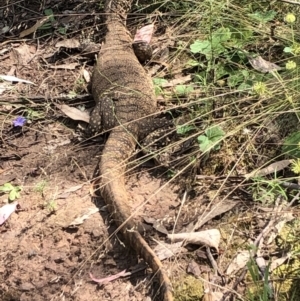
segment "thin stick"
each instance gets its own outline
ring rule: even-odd
[[[291,4],[293,4],[300,5],[300,2],[299,1],[285,0],[281,0],[279,1],[285,2]]]

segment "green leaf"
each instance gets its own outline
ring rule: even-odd
[[[9,183],[5,183],[4,185],[0,186],[0,191],[5,192],[5,193],[9,192],[14,189],[14,186],[13,185]]]
[[[224,131],[218,126],[214,126],[209,128],[205,131],[206,136],[212,141],[214,142],[224,137],[225,135]]]
[[[215,79],[218,80],[224,77],[229,75],[230,73],[230,72],[223,63],[219,63],[221,64],[218,64],[216,69],[215,70]]]
[[[200,65],[200,63],[198,61],[191,59],[186,63],[186,66],[191,67],[195,67]]]
[[[200,53],[204,54],[207,53],[211,53],[211,42],[207,40],[202,41],[198,40],[197,40],[192,44],[190,45],[190,49],[192,53],[197,54],[195,53]]]
[[[177,126],[176,130],[177,134],[181,135],[185,135],[186,134],[192,130],[196,128],[195,127],[190,125],[180,125],[182,126]]]
[[[46,16],[50,16],[49,20],[52,22],[55,21],[53,14],[54,16],[54,14],[52,9],[46,9],[45,8],[44,13]]]
[[[153,81],[154,85],[161,86],[166,83],[168,83],[166,82],[168,81],[163,78],[153,78]]]
[[[218,126],[213,126],[205,131],[205,133],[209,140],[210,144],[210,148],[211,148],[214,150],[218,150],[220,149],[220,145],[219,143],[225,135],[224,131]]]
[[[16,190],[11,190],[9,194],[9,199],[10,201],[14,201],[16,199],[17,195],[18,194]]]
[[[231,37],[231,30],[228,28],[221,27],[212,33],[212,44],[220,43],[225,42],[227,42]]]
[[[249,84],[245,83],[243,83],[241,84],[237,87],[238,92],[239,91],[251,90],[253,86]]]
[[[176,174],[173,170],[169,169],[167,172],[168,179],[169,178],[173,178]]]
[[[221,28],[217,30],[212,34],[211,42],[210,40],[202,40],[204,41],[197,40],[192,44],[190,45],[190,49],[192,53],[197,54],[195,53],[200,53],[206,56],[207,59],[209,60],[214,53],[214,55],[224,53],[226,49],[223,47],[221,43],[229,40],[231,36],[231,32],[229,28]]]
[[[242,73],[245,78],[248,78],[249,77],[249,73],[248,70],[244,70],[246,69],[242,70]]]
[[[240,28],[232,27],[231,29],[232,33],[231,38],[237,42],[244,42],[248,43],[249,41],[253,36],[253,31],[249,30],[245,28]]]
[[[192,86],[188,85],[177,85],[175,88],[176,95],[177,94],[182,95],[186,95],[190,93],[194,90]]]
[[[162,88],[161,88],[163,84],[168,83],[166,82],[168,81],[163,78],[154,78],[152,79],[155,89],[155,95],[159,95],[163,93],[163,92]]]
[[[155,95],[157,96],[162,94],[163,93],[163,89],[158,86],[153,87],[155,88]]]
[[[15,199],[20,197],[20,195],[21,187],[17,186],[13,186],[13,185],[9,183],[5,183],[4,185],[0,186],[0,191],[7,193],[9,193],[8,197],[10,201],[14,201]]]
[[[282,50],[286,53],[292,53],[292,47],[286,47]]]
[[[274,20],[275,17],[277,13],[275,11],[271,10],[271,11],[264,12],[260,12],[258,11],[252,14],[249,14],[250,17],[254,19],[263,23],[266,23],[270,21]]]
[[[67,32],[67,28],[63,27],[59,27],[58,30],[59,33],[63,35],[65,35]]]
[[[219,55],[225,52],[227,50],[218,42],[214,43],[212,43],[212,48],[211,52],[209,52],[205,54],[207,58],[207,59],[211,56],[213,55],[211,54],[218,55]]]
[[[49,22],[46,23],[39,27],[39,30],[48,30],[52,28],[52,27],[51,23],[47,23]]]
[[[234,74],[230,75],[227,82],[229,87],[235,87],[239,84],[245,81],[243,80],[245,79],[242,73],[241,72],[237,72]]]
[[[51,9],[45,9],[44,12],[45,15],[48,16],[53,16],[53,10]]]
[[[197,139],[199,146],[201,152],[205,152],[209,150],[211,145],[211,141],[205,136],[203,135],[201,135],[197,137]]]
[[[75,98],[76,96],[77,98],[77,93],[75,91],[71,90],[70,90],[68,94],[68,97],[71,99]]]

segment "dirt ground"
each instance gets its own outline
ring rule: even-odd
[[[100,213],[95,211],[80,225],[72,225],[74,219],[96,208],[90,195],[91,186],[88,180],[93,173],[102,149],[97,145],[75,148],[69,140],[68,145],[53,147],[57,143],[68,140],[68,131],[58,123],[52,123],[50,127],[43,127],[43,133],[34,125],[26,126],[18,133],[7,133],[6,143],[2,145],[0,185],[9,182],[23,187],[18,203],[20,207],[1,228],[0,260],[1,264],[1,300],[142,300],[145,293],[144,281],[151,282],[150,275],[145,274],[144,268],[130,277],[100,286],[90,280],[89,271],[97,278],[115,274],[125,269],[135,269],[139,259],[133,252],[122,244],[122,239],[115,235],[108,239],[114,228],[100,199]],[[172,216],[169,207],[175,208],[178,201],[174,187],[168,187],[156,194],[140,214],[162,220]],[[163,183],[144,171],[137,175],[132,175],[128,183],[128,191],[135,201],[139,203],[150,197]],[[4,203],[8,195],[3,195],[0,200]]]

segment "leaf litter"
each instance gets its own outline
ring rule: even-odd
[[[15,203],[6,204],[0,208],[0,225],[2,225],[16,209],[18,204],[18,202],[13,202]]]

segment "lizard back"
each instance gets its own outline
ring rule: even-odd
[[[92,80],[92,92],[96,105],[91,115],[90,126],[91,130],[98,132],[112,130],[103,150],[99,166],[101,177],[101,184],[100,188],[101,194],[108,206],[110,212],[128,244],[146,261],[159,278],[164,301],[173,301],[171,283],[163,267],[162,263],[137,230],[137,225],[133,222],[127,193],[125,187],[125,175],[127,163],[135,149],[139,137],[148,132],[147,125],[148,121],[143,118],[156,111],[156,99],[154,93],[154,88],[150,79],[134,54],[131,37],[126,28],[126,18],[128,10],[131,6],[132,0],[107,0],[105,9],[106,15],[106,26],[107,32],[99,54],[97,64],[94,69]]]
[[[96,103],[96,108],[91,117],[91,129],[98,131],[100,125],[102,130],[108,130],[120,124],[129,126],[132,134],[138,134],[133,125],[143,125],[148,124],[143,117],[147,116],[155,112],[156,106],[156,101],[151,80],[138,60],[134,53],[132,45],[132,39],[126,27],[126,13],[130,6],[132,1],[118,0],[110,0],[106,2],[106,26],[107,32],[98,57],[96,68],[94,69],[92,83],[92,93]],[[98,116],[101,111],[106,116]],[[147,129],[143,128],[143,132],[147,132]],[[99,118],[103,124],[99,124]]]

